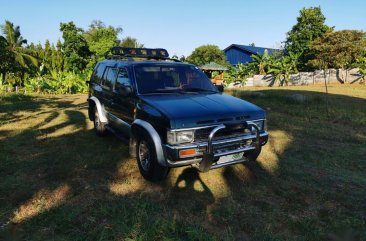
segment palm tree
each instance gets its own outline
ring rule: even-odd
[[[15,64],[20,66],[21,72],[21,81],[22,81],[21,85],[24,86],[24,76],[25,70],[29,68],[31,65],[38,66],[38,62],[36,58],[31,55],[35,54],[30,50],[23,47],[22,45],[27,43],[27,40],[22,38],[19,25],[14,27],[14,24],[9,21],[5,21],[5,25],[1,26],[2,31],[5,37],[4,36],[7,51],[10,55],[13,60],[14,60]],[[5,73],[3,73],[3,79],[5,79]]]

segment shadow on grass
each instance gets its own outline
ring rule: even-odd
[[[124,240],[129,239],[152,240],[333,240],[346,234],[355,240],[364,237],[362,232],[365,222],[365,177],[366,163],[364,156],[365,130],[358,125],[364,121],[365,99],[331,95],[331,100],[339,109],[333,111],[336,121],[324,117],[322,97],[317,93],[296,91],[268,90],[263,92],[266,96],[259,97],[242,91],[234,94],[266,109],[268,113],[270,140],[256,163],[241,164],[200,174],[193,168],[180,168],[172,170],[167,180],[160,183],[148,183],[140,176],[135,160],[128,158],[128,147],[121,144],[112,136],[97,138],[86,120],[86,110],[81,103],[63,99],[28,100],[37,102],[35,111],[31,108],[21,110],[30,127],[16,132],[10,123],[3,126],[0,131],[5,137],[1,137],[0,223],[6,224],[0,229],[0,239],[10,240]],[[311,96],[311,101],[304,103],[289,103],[287,94],[300,93]],[[24,107],[10,107],[6,110],[19,110]],[[24,121],[14,119],[15,123]]]

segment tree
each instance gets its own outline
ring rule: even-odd
[[[285,42],[285,47],[286,51],[299,55],[299,59],[298,68],[301,70],[305,70],[309,67],[305,64],[307,64],[309,60],[313,59],[313,53],[310,51],[312,42],[319,37],[323,36],[325,33],[333,31],[333,27],[330,27],[324,24],[326,19],[322,13],[320,7],[311,7],[309,8],[304,8],[300,11],[300,15],[297,19],[297,22],[287,34],[287,38]]]
[[[353,66],[354,67],[358,68],[358,71],[360,75],[360,83],[366,84],[366,57],[361,57],[357,59]]]
[[[27,43],[27,40],[22,38],[20,31],[20,27],[15,25],[9,21],[5,21],[5,25],[1,26],[2,31],[5,37],[2,38],[3,45],[5,45],[5,48],[8,55],[7,57],[8,65],[6,70],[3,70],[3,80],[5,80],[6,71],[21,71],[21,86],[24,86],[24,73],[30,65],[38,66],[38,60],[33,56],[34,52],[29,49],[24,48],[23,45]]]
[[[180,55],[182,56],[178,59],[182,62],[185,62],[186,61],[186,57],[184,55]]]
[[[98,20],[94,20],[89,27],[88,31],[86,31],[83,35],[89,46],[91,52],[93,52],[97,61],[105,58],[110,53],[110,49],[114,46],[118,45],[118,35],[122,32],[122,28],[115,28],[111,26],[106,27],[103,22]]]
[[[340,30],[342,31],[330,32],[325,34],[321,37],[315,40],[312,45],[312,51],[314,54],[315,58],[308,62],[315,67],[322,68],[336,68],[347,69],[351,67],[359,59],[366,56],[366,33],[361,31],[355,30]],[[341,81],[346,81],[343,77]]]
[[[199,47],[198,47],[193,51],[191,55],[186,58],[186,61],[195,65],[200,66],[211,62],[215,62],[221,65],[227,66],[228,64],[226,60],[226,57],[223,51],[219,49],[219,47],[215,45],[204,45]]]
[[[135,38],[133,38],[129,36],[128,36],[124,38],[123,38],[120,44],[121,47],[138,48],[143,48],[144,46],[145,45],[141,43]]]
[[[64,69],[64,55],[62,51],[62,44],[60,40],[58,40],[56,46],[52,46],[52,58],[51,56],[52,61],[51,62],[52,64],[50,68],[51,70],[56,72],[59,73],[63,71]]]
[[[2,80],[1,83],[4,83],[7,70],[9,69],[9,65],[10,55],[6,47],[7,47],[6,43],[7,45],[6,39],[2,36],[0,36],[0,72],[2,76]]]
[[[73,72],[80,72],[84,70],[87,65],[90,58],[90,53],[88,45],[83,35],[83,30],[75,26],[73,22],[67,23],[60,23],[60,30],[62,34],[64,41],[63,46],[63,50],[65,58],[65,70]]]

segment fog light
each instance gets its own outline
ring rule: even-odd
[[[197,152],[196,149],[188,149],[184,150],[180,150],[179,153],[179,157],[183,158],[184,157],[190,157],[196,155]]]

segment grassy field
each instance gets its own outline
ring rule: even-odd
[[[154,184],[148,183],[140,176],[135,160],[128,157],[128,148],[111,135],[101,138],[97,137],[92,129],[92,124],[87,118],[86,95],[49,96],[11,95],[0,96],[0,240],[312,240],[366,240],[366,87],[358,85],[335,85],[329,87],[330,117],[326,116],[323,86],[270,88],[253,88],[228,92],[250,101],[267,110],[270,139],[256,163],[233,166],[204,173],[197,173],[193,168],[180,168],[172,170],[166,181]],[[299,103],[289,100],[287,96],[295,93],[304,94],[309,101]]]

